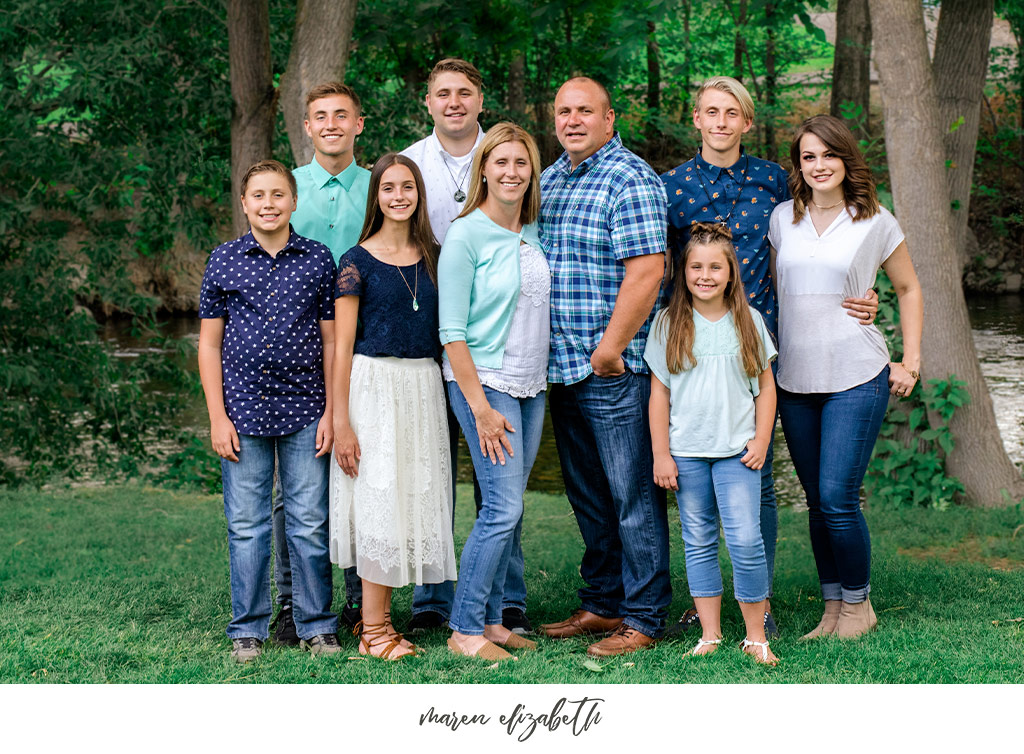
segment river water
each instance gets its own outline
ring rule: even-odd
[[[975,345],[994,406],[997,422],[1006,451],[1019,468],[1024,466],[1024,298],[1018,295],[976,296],[967,298]],[[562,494],[564,489],[549,416],[547,415],[542,443],[529,483],[530,489]],[[780,501],[794,503],[802,498],[780,428],[776,434],[776,453],[775,476]],[[198,434],[209,436],[204,403],[198,398],[186,411],[183,420],[186,425],[195,427]],[[129,356],[138,351],[138,346],[122,326],[111,324],[104,335],[118,344],[119,353]],[[166,323],[168,333],[197,341],[199,320],[195,318],[176,318]],[[463,439],[458,465],[459,479],[463,481],[471,481],[471,462]]]

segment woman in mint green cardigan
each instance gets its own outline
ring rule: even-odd
[[[526,131],[511,123],[500,123],[487,132],[474,159],[467,207],[448,229],[438,264],[439,316],[440,340],[445,349],[443,371],[452,407],[469,445],[482,496],[481,510],[463,550],[450,625],[454,633],[447,643],[454,653],[493,661],[512,657],[507,650],[535,649],[534,643],[502,627],[502,603],[506,575],[511,568],[522,569],[521,533],[524,490],[539,447],[543,421],[550,328],[550,276],[535,224],[540,205],[540,161],[536,143]]]

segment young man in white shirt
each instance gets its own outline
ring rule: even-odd
[[[483,107],[482,76],[475,66],[464,60],[449,57],[438,62],[428,77],[425,104],[434,123],[434,129],[429,135],[404,150],[402,154],[414,160],[422,173],[428,200],[428,212],[433,232],[439,243],[443,242],[450,224],[462,211],[469,189],[469,177],[475,152],[485,135],[477,120]],[[454,599],[454,582],[416,586],[408,634],[447,625]],[[523,573],[523,558],[521,550],[512,556],[506,581],[503,608],[503,626],[517,633],[526,633],[532,630],[525,613],[526,591]],[[449,420],[453,475],[455,471],[459,425],[449,409]],[[480,506],[479,488],[474,492],[478,511]]]

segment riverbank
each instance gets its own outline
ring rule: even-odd
[[[393,664],[359,658],[355,638],[342,634],[343,655],[335,659],[315,659],[297,650],[269,647],[261,661],[241,667],[231,662],[224,628],[230,617],[226,529],[220,497],[184,494],[137,486],[113,486],[95,489],[0,493],[4,522],[0,541],[0,683],[556,683],[1024,683],[1024,510],[1019,506],[1005,510],[865,511],[873,532],[873,601],[880,627],[858,643],[795,641],[816,624],[821,608],[806,530],[806,512],[781,510],[774,610],[784,635],[772,645],[782,661],[777,669],[756,666],[733,645],[742,637],[742,625],[728,585],[723,628],[727,642],[715,657],[699,660],[685,655],[696,638],[662,643],[651,650],[598,663],[585,657],[586,642],[540,640],[539,652],[523,654],[519,662],[492,667],[450,654],[442,631],[416,640],[429,651],[419,659]],[[528,492],[523,537],[531,619],[536,623],[561,619],[575,608],[582,541],[565,497]],[[673,621],[687,605],[678,519],[672,522]],[[471,489],[459,488],[456,539],[460,548],[472,524]],[[399,628],[408,620],[411,589],[396,591],[395,620]],[[335,606],[341,605],[341,578],[335,577]],[[731,578],[723,546],[723,570],[727,585]]]

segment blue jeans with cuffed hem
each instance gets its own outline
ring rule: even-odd
[[[523,516],[523,498],[529,476],[539,448],[543,425],[545,398],[543,393],[531,398],[519,399],[485,386],[483,390],[491,407],[501,413],[516,431],[506,433],[513,449],[512,454],[505,453],[505,464],[495,463],[481,453],[474,416],[456,382],[447,382],[451,405],[466,437],[481,492],[481,508],[461,555],[458,580],[450,623],[452,630],[471,635],[482,635],[485,626],[502,623],[502,610],[507,601],[504,593],[514,554],[518,551],[522,563],[520,540]]]
[[[848,390],[832,393],[791,393],[780,388],[778,392],[779,408],[788,447],[807,499],[810,538],[824,598],[856,603],[866,601],[870,588],[870,537],[860,504],[860,488],[887,408],[889,395],[888,383],[889,369],[887,365],[874,379]]]
[[[769,582],[760,523],[760,471],[748,468],[740,460],[745,453],[723,458],[674,457],[678,471],[678,486],[677,499],[685,549],[686,573],[691,597],[718,597],[724,593],[718,557],[720,519],[733,569],[734,595],[738,602],[757,603],[769,597]]]
[[[228,527],[232,616],[226,632],[230,638],[254,637],[263,640],[267,639],[272,608],[269,576],[272,530],[272,494],[274,482],[275,452],[278,456],[280,485],[284,502],[284,525],[288,551],[291,557],[293,616],[300,639],[337,631],[337,617],[330,611],[332,595],[331,567],[328,548],[328,524],[329,454],[317,459],[315,446],[317,426],[315,422],[307,427],[289,435],[274,437],[239,436],[238,463],[222,459],[224,506]]]
[[[650,382],[648,375],[636,375],[627,369],[621,376],[604,378],[592,375],[572,385],[554,384],[549,387],[549,400],[555,437],[568,497],[586,547],[579,571],[586,585],[578,592],[582,608],[604,617],[623,617],[624,624],[656,639],[663,632],[671,594],[666,496],[653,482],[653,462],[648,417]]]

